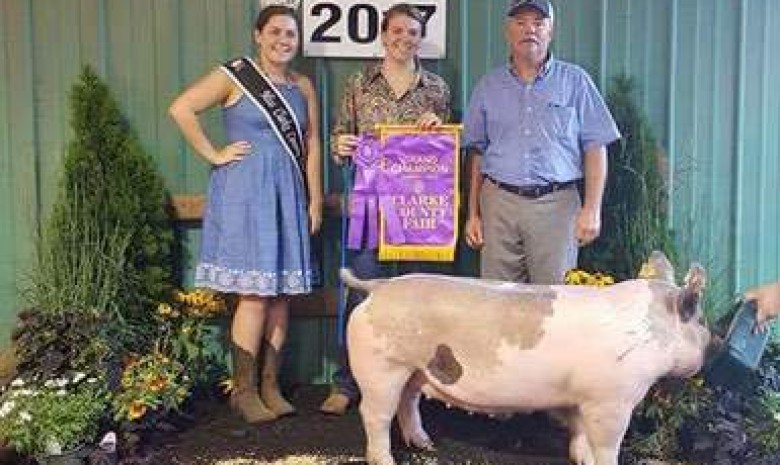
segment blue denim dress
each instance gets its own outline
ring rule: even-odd
[[[309,225],[306,194],[301,173],[294,160],[279,141],[266,116],[243,94],[239,101],[233,105],[223,109],[223,122],[228,143],[243,140],[251,143],[251,153],[239,161],[213,168],[210,175],[207,204],[204,214],[200,259],[195,272],[195,285],[220,291],[263,296],[307,293],[311,291],[313,275],[310,253]],[[279,86],[280,91],[290,104],[302,128],[307,126],[307,106],[305,98],[297,86]]]

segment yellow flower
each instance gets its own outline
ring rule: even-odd
[[[140,401],[137,400],[132,402],[128,409],[127,418],[132,421],[140,418],[144,416],[147,410],[146,405]]]
[[[583,270],[571,269],[565,275],[564,280],[565,284],[572,285],[584,285],[597,286],[599,287],[614,284],[614,277],[599,272],[591,274]]]
[[[566,272],[564,280],[566,284],[577,285],[581,284],[581,275],[579,270],[573,269]]]
[[[170,315],[173,311],[172,307],[169,304],[165,303],[160,303],[157,309],[157,313],[162,316],[166,316]]]

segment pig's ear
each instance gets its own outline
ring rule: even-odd
[[[638,275],[639,278],[646,279],[659,279],[674,284],[674,271],[671,264],[663,252],[653,250],[645,263],[643,263]]]
[[[698,305],[702,298],[704,289],[706,282],[706,273],[703,267],[695,263],[689,270],[685,278],[684,286],[680,293],[678,300],[678,311],[682,320],[687,321],[697,314],[698,310]]]

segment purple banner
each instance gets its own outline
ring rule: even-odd
[[[378,187],[379,199],[385,219],[383,243],[393,245],[443,246],[453,244],[455,239],[455,217],[456,201],[455,192],[456,136],[451,133],[422,133],[394,134],[387,137],[381,151],[381,170],[384,174],[383,181]],[[401,236],[396,232],[401,229]]]
[[[455,170],[457,161],[456,136],[452,133],[422,132],[408,134],[396,134],[388,136],[383,145],[371,135],[361,136],[353,159],[356,170],[349,211],[350,219],[347,247],[351,249],[376,248],[380,243],[387,245],[447,246],[455,243],[455,218],[456,202]],[[380,207],[384,218],[383,236],[379,237],[379,213]]]

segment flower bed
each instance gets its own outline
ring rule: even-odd
[[[16,378],[0,395],[0,434],[20,453],[32,455],[55,455],[93,442],[97,436],[107,404],[108,396],[102,380],[78,372],[71,376],[65,376],[44,381]]]

